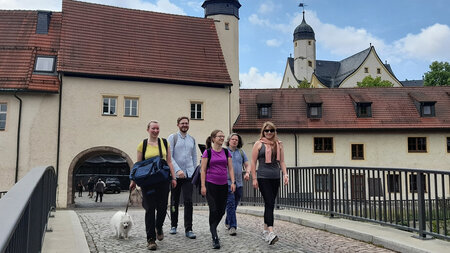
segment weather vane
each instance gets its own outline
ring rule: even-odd
[[[300,2],[299,7],[302,7],[303,9],[303,13],[304,11],[304,7],[308,5],[305,5],[307,4],[301,3]]]

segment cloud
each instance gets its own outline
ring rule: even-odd
[[[450,42],[450,30],[449,26],[436,23],[436,24],[423,29],[421,29],[421,32],[417,34],[407,34],[406,37],[396,41],[393,46],[396,51],[401,54],[398,56],[400,57],[415,59],[424,59],[430,61],[448,61],[450,58],[450,52],[449,48]]]
[[[249,73],[240,73],[241,88],[279,88],[281,85],[282,77],[279,73],[275,72],[270,72],[260,73],[258,69],[255,67],[251,67],[248,72]]]
[[[276,24],[271,22],[267,19],[260,18],[257,14],[251,14],[248,19],[250,23],[256,25],[271,29],[277,31],[281,31],[279,32],[285,33],[290,32],[291,34],[293,30],[290,29],[289,25],[283,24]]]
[[[170,2],[170,0],[158,0],[154,3],[146,2],[142,0],[129,0],[125,1],[121,0],[82,0],[87,2],[107,5],[133,9],[146,10],[158,12],[169,13],[173,14],[186,15],[182,8]],[[35,10],[44,10],[61,11],[61,0],[44,0],[40,1],[32,0],[0,0],[0,5],[2,9],[12,9]]]
[[[272,47],[280,47],[278,46],[282,45],[282,41],[281,41],[277,39],[271,39],[266,41],[266,45]]]
[[[267,1],[265,2],[260,5],[258,9],[258,13],[263,14],[267,14],[273,12],[273,11],[275,8],[275,4],[271,1]]]

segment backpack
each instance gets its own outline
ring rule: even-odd
[[[199,164],[196,168],[193,174],[191,183],[198,188],[200,195],[201,187],[201,177],[200,179],[201,171],[201,164]],[[209,148],[205,151],[207,151],[207,165],[206,169],[210,168],[209,167],[210,162],[211,158],[211,148]],[[222,149],[224,150],[227,160],[229,155],[227,147]]]

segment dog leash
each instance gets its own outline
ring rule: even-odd
[[[129,196],[126,207],[125,213],[127,213],[127,212],[131,198],[131,194],[132,192],[130,189],[129,194]]]

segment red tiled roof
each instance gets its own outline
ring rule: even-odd
[[[263,123],[268,120],[274,122],[280,131],[303,130],[373,129],[450,129],[450,87],[414,87],[380,88],[310,89],[240,89],[240,115],[233,128],[237,131],[254,131],[259,130]],[[435,117],[421,117],[410,94],[421,94],[436,101],[435,106]],[[262,94],[271,94],[273,99],[272,108],[272,119],[258,119],[256,97]],[[322,119],[307,119],[307,105],[304,98],[310,94],[318,94],[322,102]],[[371,102],[372,117],[359,119],[356,115],[353,98],[364,98],[365,102]]]
[[[68,0],[63,0],[63,16],[61,36],[61,51],[59,55],[58,70],[67,73],[108,76],[112,77],[145,79],[154,80],[166,80],[174,82],[200,83],[214,85],[232,85],[227,69],[213,19],[199,18],[145,11],[128,9]]]
[[[58,92],[60,84],[58,77],[55,75],[39,75],[33,73],[34,63],[36,55],[56,55],[59,48],[59,37],[61,21],[61,13],[52,13],[48,34],[36,34],[37,11],[10,11],[0,10],[0,90],[28,90],[54,92]]]

